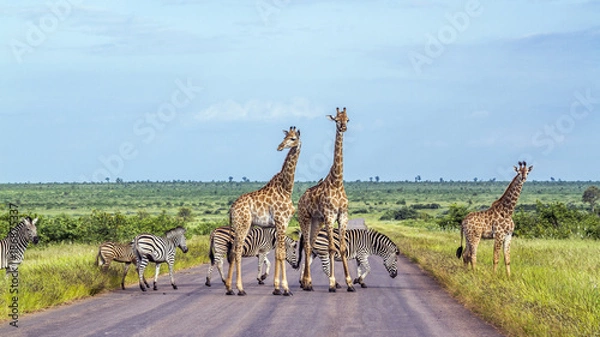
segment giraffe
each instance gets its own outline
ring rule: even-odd
[[[244,194],[237,199],[230,207],[230,224],[234,233],[233,253],[234,257],[233,261],[229,266],[226,284],[227,295],[233,295],[232,284],[234,265],[237,271],[236,286],[240,296],[246,295],[242,285],[241,262],[244,242],[251,225],[256,225],[264,227],[276,227],[275,267],[274,272],[274,295],[282,295],[280,287],[283,288],[283,296],[293,295],[289,290],[284,262],[286,257],[285,244],[286,230],[290,219],[295,211],[291,198],[294,184],[295,171],[301,148],[300,131],[294,127],[290,127],[289,131],[284,130],[285,137],[276,150],[281,151],[286,148],[290,149],[283,164],[281,171],[274,175],[272,179],[263,187],[256,191]]]
[[[348,119],[345,107],[342,112],[337,107],[335,117],[330,115],[326,116],[336,123],[336,132],[333,163],[329,173],[323,181],[305,191],[299,200],[298,207],[298,216],[301,228],[301,234],[305,239],[300,247],[299,260],[301,259],[301,250],[304,249],[306,261],[308,261],[319,230],[324,226],[327,231],[329,239],[329,254],[331,269],[329,277],[329,292],[336,292],[336,283],[334,273],[334,256],[336,252],[333,236],[333,225],[337,221],[341,237],[345,237],[348,218],[348,201],[344,187],[343,178],[343,135],[347,128]],[[355,291],[349,272],[346,254],[347,249],[345,240],[341,240],[340,252],[346,280],[347,290],[351,292]],[[301,283],[303,289],[309,291],[313,290],[309,264],[305,263]]]
[[[528,174],[533,168],[533,166],[528,167],[525,161],[518,163],[519,167],[513,167],[517,173],[501,197],[493,203],[489,209],[482,211],[469,213],[463,220],[461,224],[461,246],[457,249],[456,254],[457,258],[463,257],[465,268],[470,263],[473,270],[475,270],[477,249],[480,239],[494,239],[493,270],[495,274],[499,260],[500,248],[503,246],[505,264],[507,276],[510,277],[510,245],[513,231],[515,226],[512,217],[516,204],[521,192],[523,185],[527,178]],[[463,235],[466,241],[466,246],[464,254],[462,244]]]

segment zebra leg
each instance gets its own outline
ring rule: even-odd
[[[367,286],[364,282],[364,280],[369,272],[370,272],[370,265],[366,256],[361,256],[357,258],[357,264],[358,266],[357,270],[358,276],[354,281],[355,284],[360,284],[362,288],[367,288]]]
[[[121,285],[122,290],[125,290],[125,286],[124,285],[126,276],[131,263],[125,263],[123,276],[122,280]]]
[[[147,288],[150,288],[149,284],[147,282],[147,280],[146,280],[144,275],[142,274],[143,283],[144,283]],[[136,272],[140,273],[139,272],[139,268],[138,265],[134,262],[134,266],[136,266]]]
[[[270,268],[270,262],[267,257],[266,255],[268,254],[265,253],[259,253],[258,256],[258,272],[257,276],[258,284],[263,285],[264,283],[263,281],[267,278]],[[263,264],[267,265],[266,266],[266,270],[264,274],[262,273],[263,269]]]
[[[173,289],[177,290],[178,288],[175,283],[173,269],[174,265],[174,261],[172,262],[167,262],[168,264],[170,278],[171,284],[173,288]]]
[[[211,286],[211,281],[210,283],[212,270],[213,269],[213,265],[211,264],[209,264],[206,278],[205,285],[209,287]]]
[[[340,240],[340,254],[344,271],[345,279],[348,288],[347,289],[348,292],[354,292],[355,290],[353,285],[351,276],[349,271],[348,262],[347,246],[346,233],[348,218],[347,210],[339,214],[338,221]],[[333,258],[332,261],[333,264]]]
[[[153,286],[153,290],[157,290],[157,279],[159,275],[159,272],[161,263],[156,263],[155,272],[155,274]]]
[[[141,290],[145,292],[146,290],[146,286],[145,288],[143,282],[145,283],[144,275],[144,271],[148,262],[145,258],[141,258],[143,259],[138,259],[138,268],[139,285]]]

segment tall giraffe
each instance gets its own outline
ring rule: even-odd
[[[348,119],[345,107],[341,112],[338,107],[336,116],[327,115],[328,118],[336,123],[336,132],[333,163],[329,173],[323,181],[305,191],[298,203],[299,220],[304,244],[300,246],[299,261],[301,257],[301,250],[304,249],[306,261],[310,259],[312,247],[316,240],[318,233],[324,223],[329,239],[329,254],[331,269],[329,277],[329,292],[336,292],[336,283],[334,273],[334,256],[336,252],[333,236],[333,225],[337,221],[341,237],[345,237],[348,218],[348,201],[344,187],[343,176],[343,135],[347,128]],[[355,291],[349,273],[348,264],[346,256],[346,240],[341,240],[340,251],[348,291]],[[302,289],[312,291],[312,282],[309,263],[305,263],[301,283]]]
[[[500,249],[503,245],[504,255],[504,259],[507,276],[510,277],[510,245],[513,231],[515,226],[512,217],[516,204],[528,175],[534,166],[527,167],[526,162],[519,162],[519,167],[513,167],[517,173],[501,197],[493,203],[489,209],[482,211],[469,213],[463,220],[461,224],[461,246],[457,249],[456,254],[457,258],[463,257],[463,262],[467,268],[469,263],[475,271],[477,249],[480,239],[494,239],[493,271],[496,272],[499,259]],[[462,239],[464,235],[466,242],[466,247],[463,254]]]
[[[284,262],[286,257],[285,244],[286,231],[289,221],[295,210],[292,201],[292,195],[295,171],[301,148],[300,131],[291,126],[288,132],[284,130],[285,137],[278,147],[278,151],[288,148],[290,149],[283,164],[281,171],[275,175],[265,186],[256,191],[244,194],[237,199],[230,207],[230,224],[234,233],[234,242],[233,246],[234,260],[229,266],[226,284],[227,295],[233,295],[232,282],[234,264],[237,272],[236,285],[240,296],[246,295],[242,285],[241,262],[244,241],[252,224],[264,227],[276,227],[275,267],[274,272],[274,295],[281,295],[280,285],[283,290],[283,295],[288,296],[293,294],[289,290]],[[281,274],[281,283],[279,278]]]

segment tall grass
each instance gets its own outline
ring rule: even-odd
[[[34,311],[54,306],[94,295],[104,291],[120,288],[123,269],[123,264],[114,262],[105,273],[96,264],[97,245],[79,244],[58,244],[44,247],[29,247],[25,253],[25,260],[19,268],[18,285],[18,305],[20,314]],[[178,248],[174,266],[176,270],[207,262],[208,258],[208,236],[195,236],[186,242],[189,249],[188,254],[183,254]],[[12,282],[12,277],[5,278],[2,274],[0,278],[0,321],[7,320],[9,311],[8,305],[12,303],[12,297],[16,294],[11,294],[9,290]],[[135,268],[131,267],[127,276],[126,283],[130,287],[137,287],[138,278]],[[147,268],[146,273],[147,278],[152,279],[154,268]],[[167,273],[169,269],[163,266],[160,272]]]
[[[507,278],[502,257],[497,272],[494,276],[492,270],[492,260],[493,250],[492,241],[481,241],[478,251],[476,272],[464,270],[463,261],[456,258],[455,252],[460,243],[459,231],[430,230],[422,227],[411,227],[389,223],[378,223],[373,227],[389,235],[399,246],[401,251],[428,271],[452,294],[467,307],[511,336],[600,336],[600,242],[588,240],[550,240],[513,238],[511,249],[511,279]]]

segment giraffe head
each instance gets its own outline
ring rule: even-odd
[[[295,126],[294,127],[290,127],[289,131],[283,130],[285,137],[278,147],[277,149],[278,151],[282,151],[283,149],[295,147],[300,145],[301,144],[300,137],[300,132],[299,128],[298,131]]]
[[[338,106],[338,108],[336,108],[336,116],[328,115],[327,117],[331,120],[336,122],[337,131],[340,132],[345,132],[347,129],[347,124],[349,120],[346,113],[346,108],[344,107],[342,111],[340,111]]]
[[[517,175],[520,175],[523,182],[525,182],[527,178],[529,172],[531,172],[533,168],[533,166],[531,166],[527,167],[527,165],[525,161],[521,162],[518,162],[519,166],[518,169],[515,165],[514,168],[517,173]]]

